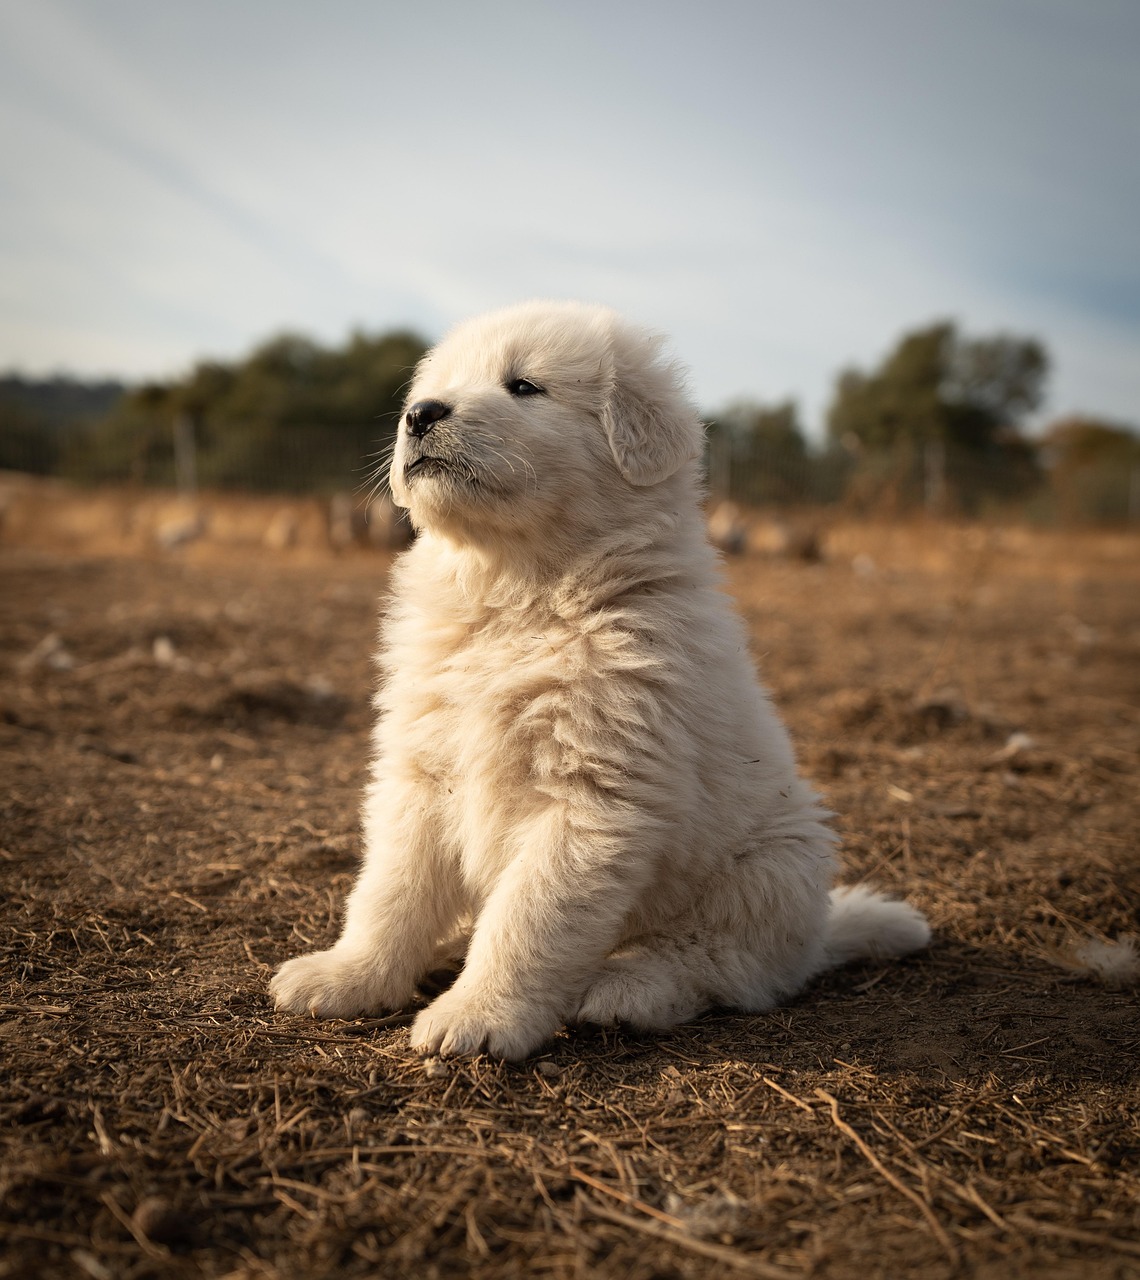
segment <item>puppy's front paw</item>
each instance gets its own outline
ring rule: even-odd
[[[421,1053],[448,1056],[472,1056],[484,1050],[492,1056],[509,1060],[521,1060],[548,1041],[560,1026],[560,1020],[552,1013],[537,1005],[482,999],[477,991],[468,993],[457,983],[418,1015],[413,1025],[410,1039],[411,1047]]]
[[[280,966],[270,983],[269,990],[278,1010],[324,1018],[349,1018],[399,1009],[409,1003],[413,994],[411,986],[401,989],[387,979],[370,958],[340,952],[334,949],[294,958]]]

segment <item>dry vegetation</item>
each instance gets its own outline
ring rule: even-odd
[[[271,966],[332,936],[358,851],[355,816],[366,751],[369,650],[386,563],[382,556],[308,557],[263,551],[91,556],[10,546],[0,553],[0,1242],[0,1275],[45,1277],[576,1276],[1140,1277],[1140,1158],[1137,994],[1072,967],[1081,940],[1122,935],[1138,927],[1137,779],[1140,756],[1140,573],[1137,541],[1103,534],[1068,540],[972,530],[835,528],[817,565],[748,557],[731,564],[730,584],[749,620],[755,652],[799,742],[803,763],[838,813],[848,870],[920,902],[937,927],[932,951],[905,962],[837,971],[771,1017],[716,1015],[661,1039],[576,1031],[526,1065],[422,1062],[407,1051],[406,1016],[326,1025],[272,1014],[264,996]]]

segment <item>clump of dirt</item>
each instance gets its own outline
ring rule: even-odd
[[[304,684],[280,674],[257,671],[234,678],[222,692],[208,696],[196,705],[182,704],[172,712],[174,717],[206,723],[215,722],[235,727],[254,727],[267,721],[277,720],[292,724],[306,723],[326,728],[334,728],[343,721],[350,708],[348,699],[337,694],[323,681]]]
[[[407,1015],[320,1024],[273,1014],[264,987],[275,963],[332,939],[359,852],[356,818],[367,758],[372,644],[386,558],[342,558],[309,565],[251,550],[245,557],[73,558],[10,548],[0,565],[0,1275],[50,1277],[550,1276],[554,1277],[1140,1276],[1140,1017],[1136,987],[1097,976],[1114,939],[1139,931],[1140,560],[1082,541],[1034,558],[1031,543],[927,529],[925,540],[845,528],[844,554],[816,564],[742,556],[727,569],[765,676],[842,834],[847,879],[866,878],[921,905],[936,927],[929,953],[831,973],[789,1006],[762,1018],[718,1013],[663,1037],[567,1032],[530,1064],[422,1062],[407,1050]]]

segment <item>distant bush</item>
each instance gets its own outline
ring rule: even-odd
[[[1069,522],[1116,522],[1140,518],[1140,437],[1126,426],[1074,415],[1056,422],[1046,432],[1041,443],[1042,454],[1049,468],[1052,488],[1060,517]]]

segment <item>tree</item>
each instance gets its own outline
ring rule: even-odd
[[[765,405],[749,400],[741,400],[730,405],[708,425],[710,432],[727,431],[739,440],[772,452],[781,452],[797,457],[803,457],[807,450],[806,439],[800,422],[796,403],[790,400],[773,405]]]
[[[1018,434],[1025,416],[1039,406],[1049,361],[1044,347],[1035,340],[1002,335],[978,340],[963,339],[952,322],[942,322],[905,335],[876,371],[869,374],[851,368],[841,372],[828,417],[828,433],[835,442],[853,441],[865,449],[884,450],[933,442],[977,453],[1001,444],[1002,438]]]
[[[750,401],[738,401],[708,423],[710,481],[713,489],[723,496],[750,503],[801,501],[808,497],[810,463],[807,444],[795,402],[790,400],[769,406]]]
[[[202,361],[181,381],[144,386],[128,394],[67,456],[69,473],[93,480],[132,476],[157,484],[174,480],[174,423],[189,422],[196,444],[198,477],[203,485],[298,489],[352,487],[364,481],[370,460],[382,452],[394,436],[405,388],[426,345],[415,334],[401,331],[375,336],[355,332],[342,348],[327,348],[300,334],[282,334],[260,345],[244,360],[233,363]]]
[[[1041,481],[1034,446],[1020,433],[1025,417],[1039,405],[1048,368],[1048,354],[1037,340],[1004,335],[972,340],[963,338],[948,320],[906,334],[874,373],[849,368],[840,374],[827,422],[831,441],[861,456],[855,486],[863,499],[905,506],[922,500],[929,509],[944,510],[950,505],[974,512],[986,500],[1022,497]]]

